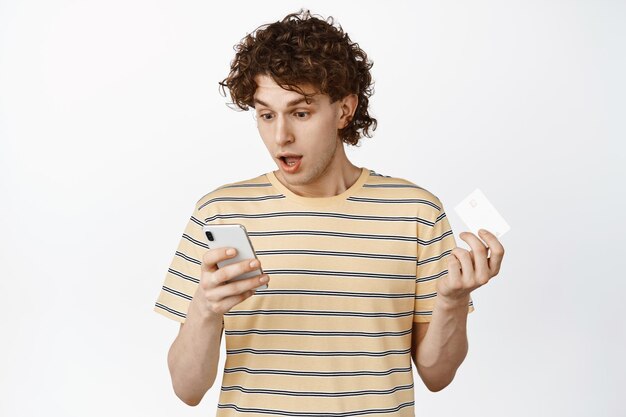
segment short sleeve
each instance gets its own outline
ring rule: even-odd
[[[184,323],[190,303],[200,281],[202,256],[209,249],[208,244],[204,242],[203,226],[205,222],[200,218],[199,203],[198,201],[186,225],[173,258],[168,269],[161,289],[153,309],[154,311],[179,322]]]
[[[424,230],[423,236],[418,235],[418,258],[416,272],[415,297],[413,322],[430,322],[437,295],[436,289],[437,281],[448,273],[447,267],[448,257],[452,249],[457,246],[455,241],[453,232],[446,215],[445,210],[440,200],[436,197],[435,204],[439,207],[432,225],[418,228]],[[468,308],[468,313],[474,311],[473,301],[470,296]]]

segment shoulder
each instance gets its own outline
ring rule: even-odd
[[[443,209],[443,205],[440,199],[432,192],[428,189],[410,180],[401,177],[381,174],[373,170],[370,170],[370,175],[364,187],[367,193],[373,196],[375,195],[379,196],[400,202],[412,202],[418,205],[421,212],[431,212],[431,215],[436,217]]]
[[[271,192],[272,187],[265,174],[262,174],[254,177],[220,185],[198,199],[196,203],[196,210],[199,212],[218,212],[217,207],[226,202],[245,202],[260,198],[267,195]]]

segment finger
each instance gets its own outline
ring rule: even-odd
[[[245,273],[259,269],[260,269],[260,263],[258,259],[248,259],[241,261],[224,266],[213,273],[213,281],[218,285],[222,284]]]
[[[505,251],[503,246],[496,236],[492,233],[484,229],[482,229],[478,231],[482,239],[486,241],[490,250],[490,255],[488,259],[488,266],[492,277],[498,274],[502,261]]]
[[[461,276],[464,286],[470,286],[470,284],[474,282],[474,277],[475,273],[470,252],[466,250],[459,247],[453,248],[451,253],[457,258],[461,265]]]
[[[251,296],[255,292],[251,291],[248,291],[243,293],[232,296],[218,299],[220,300],[215,300],[211,303],[210,310],[215,313],[223,315],[227,313],[236,305],[240,303]]]
[[[212,289],[210,299],[215,301],[219,301],[226,298],[246,293],[250,291],[254,292],[258,287],[269,282],[269,276],[266,274],[261,274],[253,277],[240,280],[235,280],[224,285],[218,286]],[[260,278],[267,278],[268,281],[262,282]]]
[[[451,288],[455,288],[457,287],[456,283],[462,283],[462,267],[461,263],[459,259],[455,254],[454,250],[449,254],[447,263],[448,275],[449,277],[448,282]]]
[[[474,233],[464,232],[460,234],[460,238],[470,245],[472,249],[470,254],[474,267],[475,278],[481,286],[482,285],[487,282],[492,275],[489,268],[488,257],[488,249],[485,245]]]
[[[225,308],[225,312],[229,311],[234,307],[247,299],[253,295],[255,291],[252,290],[226,298],[220,302],[221,308]]]
[[[234,248],[223,247],[219,248],[211,249],[203,254],[202,260],[201,271],[204,272],[214,272],[218,270],[217,263],[223,260],[231,258],[235,256],[237,251]]]

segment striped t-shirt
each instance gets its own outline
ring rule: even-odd
[[[436,296],[436,281],[447,273],[447,256],[456,243],[441,201],[434,194],[404,179],[381,175],[363,167],[360,177],[348,190],[336,196],[316,198],[299,196],[283,185],[272,172],[251,179],[224,185],[203,196],[197,203],[182,236],[154,308],[156,312],[182,323],[199,282],[202,256],[208,249],[208,241],[202,230],[203,224],[244,224],[264,271],[270,276],[269,288],[260,290],[224,314],[226,357],[217,412],[218,417],[241,416],[414,416],[414,387],[411,352],[412,324],[430,321]],[[471,299],[467,310],[474,311]]]

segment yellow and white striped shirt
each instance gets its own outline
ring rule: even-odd
[[[447,256],[456,243],[442,203],[434,194],[404,179],[381,175],[363,167],[360,177],[348,190],[333,197],[314,198],[295,195],[270,172],[251,179],[224,185],[205,195],[197,202],[169,268],[154,308],[156,312],[182,323],[199,281],[202,255],[208,248],[202,225],[237,223],[245,225],[264,271],[271,277],[269,288],[260,290],[224,314],[224,333],[227,352],[217,413],[218,417],[242,416],[414,416],[414,391],[411,354],[412,323],[430,321],[436,296],[436,281],[447,273]],[[475,309],[471,300],[467,311]]]

